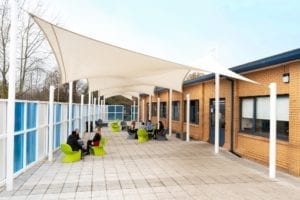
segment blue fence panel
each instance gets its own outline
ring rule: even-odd
[[[15,132],[24,130],[24,103],[20,102],[16,102],[15,105]]]
[[[55,125],[55,144],[54,145],[56,149],[60,144],[60,139],[61,125],[59,124],[57,125]]]
[[[32,132],[28,132],[26,136],[26,163],[27,165],[35,161],[36,159],[36,131],[30,131]]]
[[[55,122],[61,122],[61,104],[56,104],[55,107],[56,111]]]
[[[55,124],[55,134],[54,147],[57,148],[60,144],[61,127],[61,124],[57,124],[56,126]],[[56,104],[55,108],[56,110],[55,122],[57,123],[61,122],[61,104]]]
[[[75,117],[75,105],[72,105],[72,124],[71,131],[69,131],[70,134],[72,130],[73,131],[75,128],[75,119],[74,121]]]
[[[27,106],[27,129],[37,128],[36,127],[36,120],[37,104],[35,103],[28,103]]]
[[[24,143],[24,135],[22,134],[18,135],[15,135],[14,138],[14,172],[16,172],[23,168],[23,157],[24,151],[23,153]]]

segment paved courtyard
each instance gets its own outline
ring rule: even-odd
[[[213,146],[206,143],[193,141],[187,143],[172,136],[168,141],[150,141],[139,145],[136,140],[126,140],[127,135],[124,131],[120,134],[112,134],[105,127],[102,132],[108,137],[108,143],[105,149],[109,153],[104,157],[86,156],[82,161],[70,164],[64,164],[60,163],[61,153],[57,152],[53,163],[46,161],[35,166],[14,180],[15,190],[7,193],[4,188],[0,188],[0,199],[104,199],[110,199],[114,200],[123,199],[133,200],[138,199],[186,199],[245,199],[254,200],[267,199],[300,200],[300,179],[278,172],[278,178],[274,180],[269,179],[267,168],[249,161],[239,158],[225,151],[221,151],[219,155],[213,154]]]

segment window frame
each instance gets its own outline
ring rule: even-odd
[[[167,118],[167,102],[165,101],[161,102],[160,103],[160,113],[159,114],[160,118]]]
[[[176,100],[174,101],[172,101],[172,120],[175,121],[180,121],[180,102],[182,101]],[[175,102],[177,104],[178,102],[178,116],[177,114],[178,118],[173,117],[175,116],[174,112],[175,114],[174,110],[175,106],[174,105]]]
[[[239,132],[251,135],[263,137],[268,138],[270,133],[265,133],[256,131],[257,125],[257,100],[258,98],[267,97],[271,97],[268,95],[261,95],[259,96],[248,96],[240,97],[239,99],[240,103],[239,108],[240,106],[239,115]],[[252,121],[253,119],[253,125],[252,129],[248,131],[242,130],[242,103],[243,99],[253,99],[253,116]],[[276,131],[277,140],[286,141],[288,142],[289,140],[289,135],[285,137],[283,137],[283,134],[278,132],[278,128]],[[290,100],[289,94],[278,94],[277,97],[278,98],[286,97]],[[276,120],[276,125],[279,121],[283,122],[280,120]],[[288,121],[287,121],[288,123],[290,122]],[[289,124],[287,125],[289,126]],[[287,128],[289,129],[289,127]]]
[[[200,123],[200,115],[199,117],[200,113],[200,100],[198,99],[191,99],[190,102],[190,124],[192,124],[199,125]],[[191,110],[192,108],[191,103],[192,105],[192,101],[198,101],[198,117],[195,118],[199,120],[197,122],[193,121],[192,122],[193,117],[191,117],[192,113]],[[184,113],[182,114],[184,114],[183,119],[184,117],[184,123],[186,123],[186,100],[184,100],[184,111],[183,109]]]

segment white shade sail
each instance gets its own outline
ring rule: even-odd
[[[108,93],[104,94],[105,99],[115,96],[116,96],[120,95],[129,99],[132,100],[132,97],[138,97],[139,95],[139,93],[135,92],[110,92],[112,93]]]
[[[153,95],[154,93],[155,86],[149,85],[144,85],[137,81],[129,80],[125,79],[111,78],[90,78],[89,80],[88,78],[89,90],[92,91],[98,91],[102,95],[103,93],[115,91],[119,92],[122,91],[144,93],[144,94]]]
[[[44,33],[56,57],[62,78],[61,82],[63,83],[81,79],[99,79],[100,81],[107,80],[107,78],[119,79],[119,83],[134,85],[147,85],[173,89],[181,92],[183,80],[190,70],[213,72],[217,71],[208,67],[204,68],[193,67],[176,63],[129,50],[83,36],[50,23],[33,15],[31,15]],[[254,82],[229,70],[221,69],[217,73],[239,79],[252,82]],[[103,84],[106,88],[114,87],[114,83],[111,82]],[[93,85],[96,91],[100,89]]]
[[[114,96],[122,96],[130,100],[132,100],[132,96],[127,94],[121,93],[112,93],[114,94],[110,94],[106,96],[105,95],[105,99],[107,99]]]
[[[144,93],[149,95],[153,95],[154,93],[154,86],[148,86],[140,85],[138,86],[122,87],[111,88],[107,89],[100,90],[100,95],[104,95],[110,93],[120,93],[131,92],[139,94]]]

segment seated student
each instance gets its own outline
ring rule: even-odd
[[[153,129],[151,121],[152,120],[148,120],[146,124],[145,130],[146,128],[147,132],[152,132],[153,130]]]
[[[152,139],[154,135],[153,130],[153,126],[151,122],[151,120],[147,120],[147,122],[145,128],[148,134],[149,139]]]
[[[84,142],[80,137],[79,133],[79,129],[77,128],[75,129],[76,135],[76,137],[79,144],[83,147],[84,147]]]
[[[88,140],[87,143],[87,148],[89,148],[91,146],[99,146],[99,143],[101,139],[101,129],[100,127],[96,127],[95,130],[95,134],[93,140]],[[89,152],[88,153],[89,155]]]
[[[159,128],[154,130],[154,139],[158,138],[157,137],[157,134],[162,132],[164,130],[164,126],[162,122],[163,121],[159,121]]]
[[[128,130],[128,133],[131,134],[135,134],[135,139],[137,139],[137,130],[139,129],[136,129],[136,123],[137,122],[133,121],[132,120],[131,125]]]
[[[139,127],[141,129],[145,129],[146,127],[145,128],[145,123],[143,122],[142,121]]]
[[[81,156],[84,154],[82,153],[86,151],[85,150],[78,142],[76,134],[76,131],[72,131],[72,132],[71,136],[70,134],[67,140],[67,144],[71,146],[72,150],[73,151],[77,151],[81,150]]]

